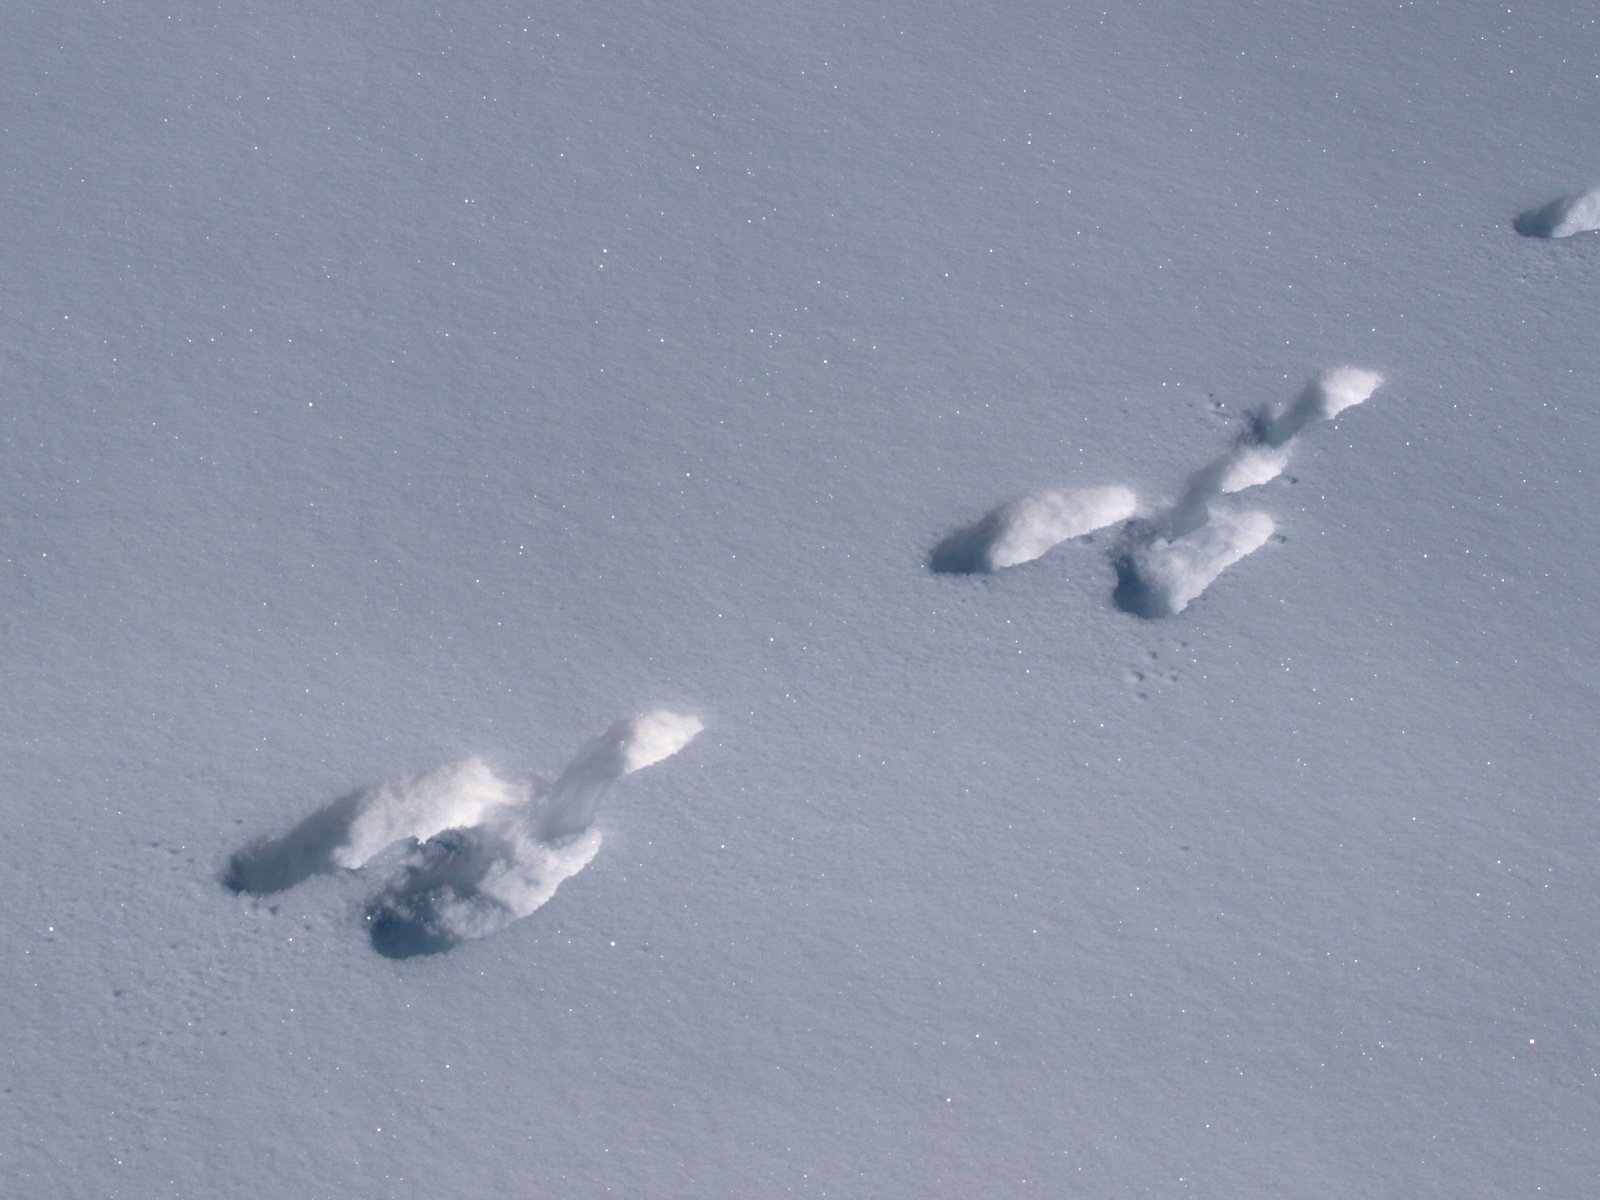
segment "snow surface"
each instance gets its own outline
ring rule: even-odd
[[[602,835],[592,828],[601,798],[621,777],[669,758],[704,729],[696,717],[655,709],[618,722],[579,753],[550,788],[500,780],[478,758],[446,766],[403,782],[354,793],[314,812],[281,837],[255,841],[234,854],[222,878],[234,892],[267,895],[287,889],[316,873],[360,869],[394,845],[407,842],[415,848],[364,911],[375,949],[392,959],[445,951],[468,939],[482,938],[532,914],[552,897],[559,884],[589,864],[599,849]]]
[[[1516,224],[1517,230],[1527,236],[1554,238],[1565,238],[1576,234],[1600,230],[1600,187],[1595,187],[1579,195],[1559,198],[1521,215]]]
[[[4,640],[0,1192],[25,1197],[1029,1196],[1416,1197],[1591,1195],[1597,1187],[1600,612],[1600,237],[1523,237],[1525,219],[1600,175],[1600,29],[1591,3],[1350,4],[696,5],[131,5],[8,5],[0,15],[0,452],[0,635]],[[1125,487],[1147,507],[1013,570],[939,572],[934,548],[1009,497]],[[1320,420],[1361,386],[1320,389],[1316,421],[1282,426],[1307,378],[1344,363],[1385,377],[1367,404]],[[1144,562],[1180,580],[1158,620],[1127,601]],[[1275,532],[1176,612],[1217,545],[1235,553],[1269,522]],[[537,826],[564,762],[574,834]],[[600,734],[621,714],[659,711],[683,722]]]
[[[1061,543],[1127,520],[1137,512],[1137,498],[1129,488],[1114,485],[1076,490],[1047,489],[1032,493],[992,511],[974,526],[951,534],[936,547],[930,560],[930,569],[943,573],[969,573],[992,572],[1036,560]]]

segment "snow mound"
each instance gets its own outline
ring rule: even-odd
[[[691,742],[705,727],[693,715],[679,714],[664,710],[652,710],[632,719],[623,749],[624,774],[628,774],[661,761],[676,754]]]
[[[1225,570],[1264,544],[1275,530],[1274,521],[1263,512],[1214,513],[1196,530],[1174,539],[1158,538],[1125,554],[1118,564],[1119,581],[1114,600],[1123,611],[1147,618],[1175,616],[1200,596]]]
[[[539,837],[547,841],[572,836],[588,828],[593,821],[598,800],[613,783],[624,776],[676,754],[704,728],[697,718],[664,710],[654,710],[615,723],[608,731],[590,743],[574,758],[553,787],[539,823]]]
[[[1600,185],[1576,196],[1558,198],[1541,207],[1521,214],[1514,223],[1515,230],[1524,236],[1546,238],[1566,238],[1580,233],[1600,231]]]
[[[992,511],[976,525],[951,535],[935,550],[929,565],[939,573],[989,573],[1035,560],[1060,543],[1123,521],[1134,515],[1138,504],[1134,492],[1123,486],[1106,486],[1075,490],[1048,489],[1032,493]]]

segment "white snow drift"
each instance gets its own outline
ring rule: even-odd
[[[1310,382],[1295,401],[1282,413],[1265,420],[1261,440],[1272,447],[1284,447],[1306,427],[1319,421],[1333,418],[1349,408],[1364,403],[1383,382],[1382,376],[1374,371],[1352,367],[1341,367],[1324,372]]]
[[[1137,500],[1132,490],[1121,486],[1106,486],[1072,490],[1048,489],[1035,492],[996,508],[975,524],[949,535],[934,551],[929,564],[935,572],[963,574],[990,573],[1035,560],[1060,543],[1126,520],[1136,512]]]

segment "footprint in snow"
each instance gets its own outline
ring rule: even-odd
[[[1558,198],[1538,208],[1522,213],[1513,223],[1516,232],[1527,237],[1550,238],[1566,238],[1580,233],[1600,231],[1600,185],[1579,195]]]
[[[928,566],[938,574],[990,573],[1037,559],[1060,543],[1124,521],[1133,515],[1138,505],[1133,491],[1119,485],[1069,491],[1054,489],[1035,492],[993,510],[974,525],[949,535],[933,550]]]
[[[484,937],[532,913],[549,900],[561,883],[587,866],[601,847],[601,834],[593,825],[600,799],[620,778],[676,754],[704,728],[695,717],[657,709],[619,722],[585,747],[552,785],[500,780],[481,760],[470,759],[403,781],[353,793],[329,804],[280,837],[255,843],[234,854],[222,881],[234,891],[263,895],[283,890],[315,874],[361,870],[397,842],[408,846],[398,871],[365,906],[373,948],[392,958],[442,952],[464,940]]]
[[[1175,505],[1152,516],[1139,516],[1135,493],[1121,486],[1039,491],[995,509],[975,524],[948,535],[932,552],[928,567],[939,574],[985,574],[1033,561],[1061,543],[1120,523],[1125,531],[1113,553],[1117,579],[1112,601],[1124,612],[1151,619],[1175,616],[1201,595],[1227,569],[1268,542],[1276,527],[1268,514],[1217,503],[1223,498],[1272,481],[1286,469],[1294,440],[1307,427],[1365,401],[1383,380],[1374,372],[1348,367],[1325,372],[1311,382],[1294,402],[1281,410],[1260,412],[1229,452],[1196,473]]]
[[[1166,512],[1130,531],[1116,555],[1117,584],[1112,598],[1120,610],[1149,620],[1175,616],[1204,593],[1223,572],[1265,544],[1275,531],[1275,521],[1265,513],[1219,505],[1220,499],[1275,480],[1286,468],[1294,441],[1307,426],[1331,418],[1369,398],[1383,380],[1375,372],[1349,367],[1327,371],[1312,381],[1294,402],[1282,410],[1261,412],[1231,451],[1193,475],[1180,499]]]

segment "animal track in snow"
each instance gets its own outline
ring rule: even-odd
[[[618,779],[677,753],[704,728],[696,717],[656,709],[618,722],[579,752],[553,785],[500,780],[483,762],[472,758],[404,781],[353,793],[325,806],[283,836],[249,845],[234,855],[222,880],[231,890],[261,895],[283,890],[315,874],[361,870],[395,843],[410,843],[400,869],[365,906],[373,947],[390,958],[437,953],[468,939],[484,937],[532,913],[549,900],[561,883],[588,865],[600,848],[602,834],[592,826],[600,799]]]
[[[988,573],[1035,560],[1060,543],[1124,521],[1135,514],[1137,503],[1134,493],[1123,486],[1106,486],[1071,491],[1055,489],[1037,491],[994,510],[974,525],[949,535],[933,551],[929,565],[934,572],[959,574]]]
[[[1293,440],[1310,424],[1331,418],[1369,398],[1382,381],[1377,373],[1347,366],[1318,375],[1284,410],[1260,412],[1232,450],[1194,475],[1179,501],[1161,517],[1146,523],[1128,538],[1116,560],[1118,582],[1112,598],[1121,610],[1150,620],[1176,615],[1200,596],[1224,571],[1267,542],[1276,526],[1266,513],[1215,508],[1218,498],[1270,482],[1286,469]]]
[[[1191,532],[1175,537],[1152,535],[1117,559],[1118,582],[1112,597],[1121,610],[1150,620],[1177,615],[1200,596],[1225,570],[1264,544],[1276,529],[1273,520],[1263,512],[1249,511],[1240,513],[1218,512]]]
[[[948,535],[933,551],[928,566],[939,574],[991,573],[1036,559],[1063,541],[1123,522],[1126,530],[1113,556],[1118,580],[1112,600],[1124,612],[1151,619],[1175,616],[1201,595],[1223,572],[1270,540],[1276,525],[1266,513],[1217,506],[1220,499],[1267,483],[1280,476],[1288,464],[1294,439],[1307,427],[1365,401],[1382,382],[1381,375],[1348,366],[1321,373],[1287,407],[1259,412],[1231,450],[1193,475],[1176,503],[1157,516],[1135,519],[1138,505],[1133,491],[1121,486],[1038,491],[994,510],[976,524]]]
[[[1586,232],[1600,231],[1600,185],[1576,196],[1558,198],[1538,208],[1522,213],[1513,223],[1516,231],[1523,236],[1545,238],[1563,238]]]

